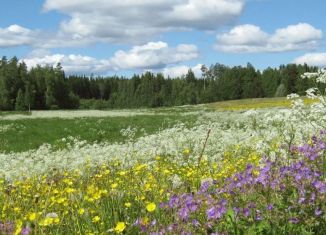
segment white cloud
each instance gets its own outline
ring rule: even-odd
[[[33,32],[33,31],[15,24],[5,28],[0,28],[0,47],[11,47],[23,45],[28,45],[32,43],[34,38],[34,35],[38,32]]]
[[[104,0],[47,0],[43,7],[45,11],[57,10],[69,16],[68,20],[61,22],[60,29],[61,33],[83,40],[87,39],[93,41],[122,43],[127,42],[142,42],[152,37],[168,31],[197,29],[198,30],[214,30],[221,26],[234,20],[241,14],[244,6],[245,0],[122,0],[112,0],[108,1]]]
[[[115,53],[113,57],[110,60],[115,70],[124,69],[147,69],[160,68],[164,67],[169,64],[173,64],[197,58],[199,54],[196,46],[191,44],[181,44],[174,48],[170,48],[167,43],[159,41],[160,42],[150,42],[142,46],[134,46],[131,50],[127,51],[123,51],[121,50]]]
[[[309,50],[314,49],[318,46],[318,42],[322,37],[322,31],[306,23],[300,23],[295,25],[290,25],[284,28],[277,29],[273,34],[269,34],[263,31],[257,26],[248,24],[237,26],[232,29],[227,33],[219,34],[217,37],[217,42],[214,49],[221,51],[238,53],[245,52],[253,53],[256,52],[276,52],[300,50]]]
[[[54,66],[58,63],[62,63],[61,64],[63,68],[66,73],[82,73],[86,74],[97,73],[102,73],[110,69],[110,65],[109,61],[105,60],[99,60],[95,58],[86,56],[78,55],[74,55],[55,54],[51,55],[47,55],[42,57],[32,57],[24,59],[23,60],[26,64],[28,68],[36,67],[36,65],[46,66],[44,65]]]
[[[141,46],[134,46],[128,51],[123,51],[121,50],[116,52],[113,57],[100,60],[92,57],[72,54],[71,55],[57,54],[51,55],[47,50],[37,50],[29,55],[24,61],[29,68],[34,67],[37,65],[48,65],[53,66],[60,62],[64,70],[68,73],[83,73],[87,74],[94,73],[98,73],[102,74],[109,71],[114,71],[134,69],[144,70],[145,69],[160,69],[167,66],[197,58],[198,56],[198,51],[196,45],[186,44],[181,44],[174,48],[169,47],[167,43],[159,41],[160,42],[150,42]]]
[[[196,66],[192,67],[191,67],[184,65],[177,66],[167,67],[162,70],[163,75],[166,77],[168,77],[168,76],[172,78],[180,77],[184,75],[186,75],[190,68],[192,70],[197,78],[199,78],[202,76],[202,72],[201,70],[202,64],[197,64]]]
[[[299,64],[303,64],[305,63],[311,66],[316,66],[324,68],[326,67],[326,53],[308,53],[306,54],[295,59],[294,59],[293,63]]]

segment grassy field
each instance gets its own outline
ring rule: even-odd
[[[34,119],[4,120],[0,120],[0,127],[2,126],[2,132],[0,128],[0,146],[1,152],[19,152],[37,148],[44,143],[48,143],[52,145],[56,148],[62,147],[60,140],[69,136],[84,140],[90,143],[103,141],[111,143],[118,142],[123,142],[131,137],[122,134],[121,130],[129,127],[135,130],[134,137],[135,138],[154,133],[163,129],[170,128],[174,125],[180,122],[190,125],[195,121],[195,117],[192,115],[187,116],[171,114],[163,115],[144,115],[125,117],[89,118],[67,119],[54,118]]]
[[[283,97],[278,97],[280,98],[265,98],[245,99],[228,101],[218,102],[205,105],[210,109],[217,110],[229,110],[229,111],[254,109],[267,108],[272,108],[276,107],[287,108],[291,107],[291,100],[289,100]],[[309,105],[318,102],[317,100],[307,99],[309,98],[303,98],[305,105]]]
[[[52,144],[55,148],[62,148],[61,139],[69,136],[92,143],[97,142],[105,142],[110,143],[123,142],[131,138],[122,134],[121,130],[129,127],[135,130],[133,138],[138,138],[162,130],[173,127],[176,123],[183,123],[188,126],[192,126],[202,112],[227,111],[242,111],[251,109],[272,108],[278,107],[285,108],[289,108],[292,102],[284,98],[262,98],[260,99],[249,99],[219,102],[202,105],[173,107],[152,109],[112,111],[94,111],[90,110],[80,111],[38,111],[30,113],[26,112],[0,112],[0,152],[19,152],[37,148],[44,143]],[[304,99],[305,104],[310,104],[316,101]]]

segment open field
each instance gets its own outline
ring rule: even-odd
[[[321,103],[306,101],[308,105],[298,99],[290,101],[280,98],[222,102],[204,105],[142,110],[102,111],[58,111],[34,112],[30,115],[6,113],[0,117],[1,174],[0,185],[1,231],[10,234],[219,234],[321,234],[326,230],[325,213],[325,187],[326,109]],[[287,107],[289,101],[293,106]]]
[[[245,99],[228,101],[212,103],[213,104],[208,104],[207,107],[216,110],[228,110],[230,111],[254,109],[267,108],[277,108],[275,107],[284,108],[290,108],[291,106],[291,100],[289,100],[283,97],[278,97],[280,98],[265,98]],[[307,98],[303,98],[304,104],[306,105],[310,105],[316,102],[318,102],[318,100],[309,99]]]
[[[134,129],[133,138],[149,135],[165,129],[171,128],[178,123],[182,123],[189,127],[194,126],[196,119],[219,113],[221,117],[226,115],[223,111],[245,111],[250,109],[273,108],[287,108],[291,106],[291,101],[284,98],[265,98],[263,99],[252,99],[220,102],[203,105],[153,109],[121,110],[104,111],[96,110],[56,111],[32,111],[31,113],[13,112],[2,112],[0,116],[0,146],[1,152],[20,152],[35,149],[46,143],[58,148],[63,147],[61,139],[68,137],[83,140],[89,143],[99,142],[116,143],[123,142],[131,138],[122,134],[120,130],[129,128]],[[306,105],[312,104],[315,100],[303,99]]]

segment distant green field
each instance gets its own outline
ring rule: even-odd
[[[143,115],[127,117],[84,118],[68,119],[51,118],[39,119],[0,120],[0,148],[1,152],[19,152],[37,148],[44,143],[48,143],[60,148],[60,140],[69,136],[75,137],[88,142],[99,142],[103,141],[110,142],[122,142],[129,139],[127,136],[123,136],[120,131],[129,127],[138,129],[135,133],[135,138],[149,134],[153,134],[161,129],[165,129],[171,127],[179,122],[190,124],[196,119],[192,116],[187,116],[170,114],[172,115]]]
[[[193,125],[202,112],[213,112],[236,111],[265,108],[284,107],[290,107],[291,102],[285,98],[264,98],[260,99],[251,99],[227,101],[201,105],[189,105],[177,107],[158,108],[154,109],[97,111],[96,110],[62,111],[38,111],[30,113],[26,112],[0,112],[0,152],[19,152],[37,148],[44,143],[52,144],[55,148],[61,148],[62,144],[60,140],[69,136],[92,143],[104,141],[110,143],[123,142],[131,138],[120,133],[122,129],[131,128],[136,128],[133,138],[136,138],[150,134],[153,134],[161,130],[172,127],[178,123],[183,123],[189,126]],[[305,98],[305,104],[310,104],[316,102]],[[86,117],[80,116],[82,114],[86,114]],[[103,115],[109,114],[109,116],[100,116]],[[87,116],[90,114],[96,116]]]
[[[280,97],[276,98],[262,98],[246,99],[227,101],[218,102],[209,104],[207,104],[208,109],[223,110],[243,110],[252,109],[267,108],[280,107],[287,108],[291,107],[291,101],[284,97]],[[317,100],[307,99],[309,98],[304,98],[304,104],[309,105],[317,102]]]

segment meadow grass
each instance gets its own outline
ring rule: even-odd
[[[171,127],[180,122],[190,126],[195,120],[195,116],[187,116],[172,114],[170,115],[144,115],[125,117],[86,118],[70,119],[49,118],[45,119],[31,119],[9,120],[0,120],[0,126],[11,126],[5,131],[0,131],[0,152],[19,152],[37,148],[41,145],[45,143],[60,147],[60,140],[69,136],[84,140],[90,143],[104,141],[109,143],[122,142],[129,140],[129,136],[123,136],[120,131],[129,127],[136,128],[134,138],[136,138],[157,132],[157,131]]]
[[[213,112],[236,111],[242,111],[252,109],[273,108],[278,107],[289,108],[292,102],[283,97],[281,98],[262,98],[225,101],[201,105],[188,105],[176,107],[167,107],[136,110],[131,109],[129,110],[98,111],[100,115],[109,115],[98,117],[80,117],[80,115],[96,114],[95,110],[75,111],[62,111],[67,117],[59,118],[61,111],[35,111],[37,117],[33,118],[34,113],[22,112],[0,112],[0,121],[0,152],[20,152],[35,149],[45,143],[53,145],[55,147],[60,147],[60,140],[69,136],[92,143],[95,142],[105,142],[110,143],[123,142],[131,138],[122,135],[120,131],[129,127],[136,128],[134,138],[138,138],[173,126],[178,123],[183,123],[188,126],[192,126],[199,116],[199,112]],[[304,98],[304,103],[308,105],[317,101]],[[38,118],[44,114],[45,113],[46,118]],[[54,118],[50,117],[53,112]],[[73,117],[77,114],[77,118]]]
[[[278,97],[274,98],[262,98],[246,99],[227,101],[217,102],[209,104],[206,105],[207,108],[215,110],[227,111],[244,110],[252,109],[271,108],[277,107],[286,108],[290,108],[291,106],[291,100],[289,100],[285,97]],[[318,102],[317,100],[307,99],[309,98],[303,98],[304,103],[305,105],[309,105]]]

